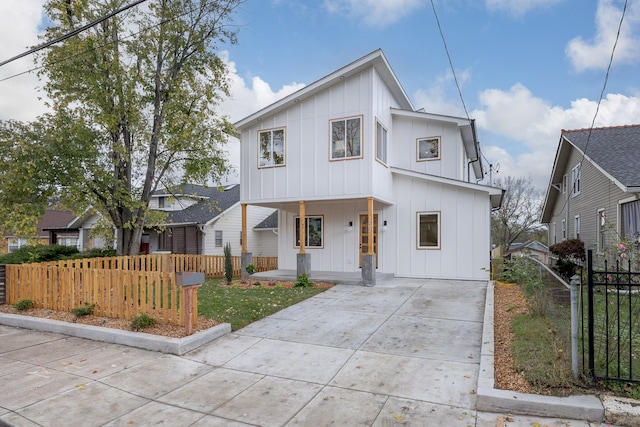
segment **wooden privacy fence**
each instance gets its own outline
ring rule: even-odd
[[[186,255],[160,254],[138,256],[82,259],[33,264],[6,265],[6,287],[7,303],[12,304],[23,299],[32,299],[36,308],[66,311],[89,304],[95,304],[94,315],[129,320],[141,314],[147,314],[159,323],[185,326],[184,292],[176,283],[175,273],[187,271],[202,272],[207,277],[224,277],[224,256]],[[257,272],[277,268],[277,258],[255,257],[253,261]],[[197,292],[194,292],[191,319],[195,326],[197,320]],[[240,275],[240,257],[233,257],[234,276]]]

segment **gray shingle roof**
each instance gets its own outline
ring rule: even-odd
[[[254,227],[254,229],[258,230],[262,230],[277,229],[278,227],[278,211],[276,210],[261,222]]]
[[[586,155],[598,165],[622,184],[627,187],[640,187],[640,125],[629,125],[616,127],[594,128],[589,138],[589,129],[569,130],[563,130],[562,136],[584,153],[586,148]]]
[[[224,191],[220,191],[217,187],[205,187],[191,184],[187,184],[178,190],[157,192],[156,195],[165,195],[169,194],[178,195],[203,197],[203,200],[183,210],[175,211],[169,211],[165,223],[168,224],[183,224],[187,223],[204,224],[240,201],[240,185],[228,186]]]

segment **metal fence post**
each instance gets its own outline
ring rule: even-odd
[[[579,328],[578,307],[578,288],[580,276],[574,274],[570,279],[570,290],[571,312],[571,348],[572,370],[575,379],[578,379],[579,372],[578,369],[579,364],[578,353]]]

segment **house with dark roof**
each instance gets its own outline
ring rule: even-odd
[[[530,240],[522,243],[512,243],[507,251],[504,252],[503,256],[507,257],[520,256],[525,256],[534,258],[548,265],[549,254],[549,250],[547,246],[540,242],[535,240]]]
[[[623,126],[589,129],[567,130],[562,131],[543,207],[541,222],[548,225],[550,246],[568,239],[581,239],[585,244],[585,249],[594,249],[594,253],[602,254],[621,240],[638,240],[640,236],[640,125]]]
[[[0,254],[10,252],[23,246],[35,243],[44,244],[57,244],[69,246],[76,246],[78,242],[78,235],[77,230],[66,230],[66,225],[74,216],[72,212],[67,210],[47,209],[37,225],[37,235],[30,238],[23,238],[10,234],[6,234],[0,241]],[[55,232],[59,229],[65,229],[65,232]]]
[[[159,252],[167,252],[185,254],[223,255],[224,246],[229,242],[234,255],[240,255],[242,244],[242,213],[240,203],[240,186],[236,184],[220,188],[188,184],[175,189],[167,189],[156,192],[150,202],[150,209],[166,211],[167,215],[161,227],[145,229],[141,251],[150,253]],[[247,246],[258,256],[277,256],[277,211],[271,208],[252,206],[247,211],[247,223],[249,227],[247,238]]]

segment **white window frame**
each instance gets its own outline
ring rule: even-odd
[[[576,215],[574,218],[574,238],[576,239],[580,239],[580,230],[581,226],[580,215]]]
[[[27,246],[29,243],[27,239],[17,238],[11,238],[13,239],[8,239],[8,248],[7,246],[8,253],[19,249],[24,246]]]
[[[579,164],[572,168],[572,197],[579,195],[581,191],[581,165]]]
[[[322,249],[324,242],[324,219],[323,215],[306,215],[305,218],[306,231],[305,240],[305,248],[314,249]],[[299,235],[300,217],[295,215],[293,224],[294,230],[293,229],[294,246],[296,249],[300,247]],[[319,233],[319,242],[315,239],[311,239],[310,231],[312,224],[312,220],[319,221],[319,230],[315,226],[313,231]]]
[[[285,127],[281,127],[277,128],[258,130],[258,142],[257,146],[258,168],[262,168],[281,167],[286,165],[286,131]],[[282,148],[281,153],[276,152],[276,140],[275,135],[281,133]],[[268,139],[264,141],[267,145],[263,149],[263,135]]]
[[[426,161],[441,160],[441,136],[430,136],[428,137],[422,137],[416,139],[416,160],[419,162]],[[435,145],[435,154],[434,151],[434,143]],[[428,148],[430,144],[431,148]]]
[[[596,223],[597,233],[597,251],[600,253],[604,253],[605,248],[606,236],[606,217],[605,210],[606,209],[602,208],[597,211],[597,219]]]
[[[417,249],[436,250],[441,249],[441,211],[418,211],[416,217],[416,241]],[[435,244],[431,244],[427,241],[427,245],[423,245],[423,239],[421,239],[422,227],[422,222],[421,220],[423,216],[426,217],[435,217],[436,221],[436,240]]]
[[[363,158],[363,116],[352,116],[330,120],[329,125],[330,140],[329,141],[329,153],[331,161],[336,161]],[[353,151],[347,155],[348,151],[347,149],[349,139],[353,139]],[[351,136],[351,138],[347,135],[347,130],[353,130],[357,131],[357,137]],[[342,124],[344,132],[340,132],[339,124]],[[357,126],[353,127],[355,122],[357,122]],[[345,146],[340,150],[340,145]],[[357,144],[357,153],[355,148]],[[336,145],[339,148],[336,150]],[[341,137],[343,139],[337,139]]]
[[[215,247],[222,247],[223,245],[223,231],[221,230],[215,230],[214,235],[214,243]]]
[[[550,240],[554,243],[551,244],[556,244],[557,242],[557,223],[555,222],[553,222],[553,230],[552,228],[553,238]]]
[[[562,237],[563,241],[567,239],[567,233],[566,222],[564,219],[561,221],[562,227]]]
[[[565,194],[566,194],[568,185],[568,175],[564,174],[566,175],[563,175],[562,186],[562,193]]]
[[[388,132],[386,128],[380,121],[376,120],[376,160],[387,166],[387,159],[388,151],[387,146],[388,136]]]

